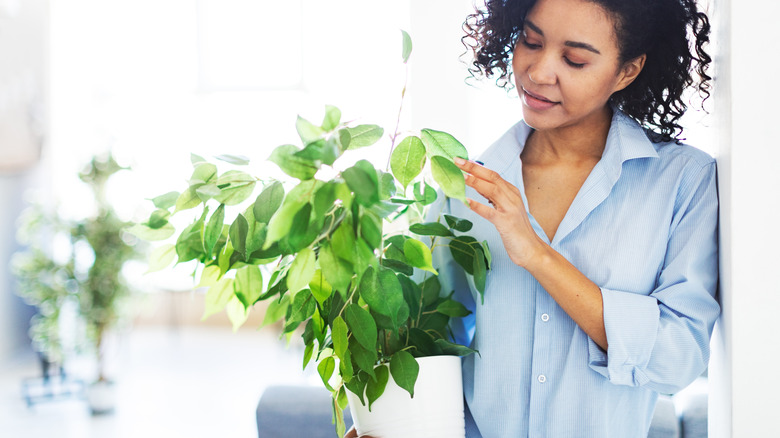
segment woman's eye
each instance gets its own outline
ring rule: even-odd
[[[527,40],[524,39],[521,41],[523,45],[531,49],[537,49],[541,47],[541,45],[532,43]]]
[[[564,58],[565,62],[570,66],[574,68],[583,68],[585,64],[586,63],[576,63],[570,60],[569,58],[565,57]]]

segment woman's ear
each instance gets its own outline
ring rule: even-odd
[[[641,72],[644,66],[646,59],[646,54],[643,54],[624,63],[621,68],[619,74],[618,82],[614,91],[617,92],[629,86]]]

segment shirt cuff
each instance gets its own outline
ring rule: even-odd
[[[605,351],[589,338],[589,366],[615,384],[637,386],[647,383],[649,379],[644,370],[648,365],[656,340],[659,325],[660,313],[657,301],[654,297],[632,293],[601,288],[603,303],[603,313],[609,351]]]

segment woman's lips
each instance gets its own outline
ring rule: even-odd
[[[546,110],[556,106],[559,102],[553,102],[549,100],[542,96],[534,94],[529,92],[523,88],[523,100],[526,105],[532,109],[537,110]]]

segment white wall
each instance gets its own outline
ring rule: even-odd
[[[780,282],[777,277],[780,260],[777,249],[780,245],[780,142],[775,131],[778,123],[780,94],[775,78],[778,64],[774,50],[766,50],[776,39],[776,19],[780,13],[780,3],[768,0],[718,0],[714,5],[723,45],[719,49],[719,74],[717,80],[717,107],[721,144],[719,166],[719,185],[721,198],[722,270],[721,300],[724,311],[714,343],[715,349],[711,367],[710,437],[757,437],[774,436],[778,433],[777,410],[780,405],[780,375],[777,370],[780,351],[776,326],[780,309]]]
[[[46,48],[46,27],[48,16],[48,0],[21,0],[17,2],[9,1],[0,3],[0,81],[0,120],[13,120],[8,124],[0,124],[0,141],[6,141],[0,147],[5,152],[28,148],[26,142],[30,133],[44,126],[20,126],[28,120],[26,116],[30,109],[42,110],[45,106],[47,93],[45,52]],[[14,352],[29,347],[26,332],[31,310],[14,293],[14,281],[8,268],[11,255],[17,247],[15,241],[15,220],[23,205],[22,200],[24,191],[36,180],[36,169],[22,165],[38,152],[0,155],[5,158],[5,162],[0,162],[0,259],[0,365]],[[30,115],[45,116],[42,112]]]

